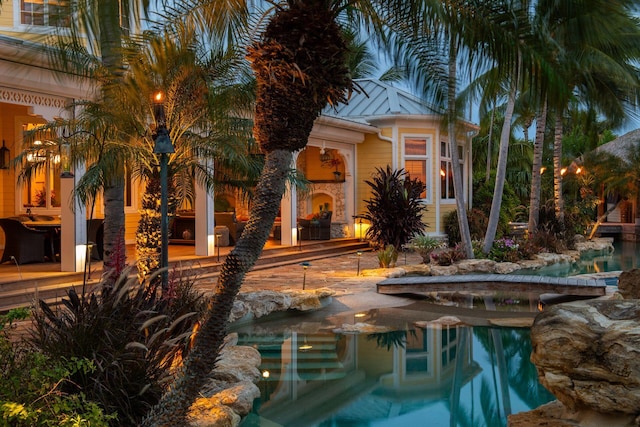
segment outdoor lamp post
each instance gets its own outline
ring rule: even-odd
[[[163,290],[168,287],[168,273],[167,269],[168,265],[168,178],[167,174],[168,164],[168,155],[175,152],[166,124],[166,120],[164,108],[164,95],[161,91],[154,95],[153,106],[154,117],[156,125],[155,132],[153,136],[154,143],[154,154],[160,154],[161,206],[161,257],[160,268],[163,269],[161,276]]]

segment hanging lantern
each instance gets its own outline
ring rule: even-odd
[[[71,146],[69,142],[65,140],[65,141],[61,143],[59,147],[59,151],[61,171],[60,178],[66,178],[75,177],[71,169],[71,162],[72,164],[71,155]]]
[[[7,169],[9,168],[10,158],[10,151],[5,145],[5,141],[3,138],[2,142],[2,146],[0,149],[0,169]]]

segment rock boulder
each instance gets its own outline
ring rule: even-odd
[[[619,276],[618,289],[619,291],[625,299],[640,299],[640,269],[634,269],[622,272]]]
[[[537,316],[531,329],[532,351],[531,359],[538,369],[539,380],[563,405],[569,415],[564,417],[571,419],[608,419],[617,420],[608,426],[633,425],[640,412],[640,309],[640,300],[590,300],[560,304],[549,308]],[[600,425],[581,423],[579,425]]]

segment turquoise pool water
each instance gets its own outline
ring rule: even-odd
[[[608,254],[596,252],[585,253],[578,262],[574,264],[561,264],[545,267],[541,269],[531,270],[522,270],[515,273],[519,274],[531,274],[558,277],[563,277],[584,274],[588,274],[630,270],[636,268],[640,268],[640,243],[632,242],[614,242],[614,252]]]
[[[337,427],[369,426],[373,427],[398,426],[450,426],[499,427],[506,426],[506,415],[531,409],[554,399],[538,382],[535,367],[529,362],[530,348],[529,329],[455,326],[439,326],[422,329],[405,329],[381,333],[357,334],[341,334],[328,331],[303,332],[305,325],[288,332],[270,331],[269,325],[261,324],[259,329],[239,332],[239,344],[253,346],[259,350],[263,359],[260,369],[264,378],[258,383],[262,395],[254,403],[253,412],[242,422],[241,427],[266,426],[302,427],[307,426]]]

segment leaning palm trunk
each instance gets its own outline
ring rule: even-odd
[[[194,345],[178,372],[176,381],[143,423],[144,426],[184,426],[187,413],[202,387],[208,380],[216,361],[226,333],[228,318],[246,273],[252,268],[261,253],[277,214],[290,170],[294,152],[305,147],[314,122],[328,102],[336,103],[345,101],[345,93],[353,87],[346,64],[346,47],[339,26],[335,23],[336,16],[327,1],[289,1],[287,9],[279,9],[271,20],[260,42],[250,48],[248,57],[252,62],[258,86],[254,119],[254,135],[266,157],[265,165],[256,188],[248,223],[236,245],[224,262],[208,311],[195,338]]]
[[[547,111],[547,104],[545,100],[539,113],[536,118],[536,135],[534,145],[532,172],[532,177],[528,226],[528,233],[531,235],[536,232],[538,225],[540,204],[541,186],[542,160],[544,144],[544,137],[546,125]]]
[[[505,114],[503,126],[501,133],[498,162],[492,202],[487,229],[483,246],[483,253],[489,253],[493,245],[496,234],[499,221],[503,191],[506,178],[506,170],[509,144],[509,140],[511,132],[511,122],[513,114],[517,92],[517,82],[518,78],[517,73],[512,82]]]
[[[611,206],[604,214],[599,217],[593,226],[587,240],[592,240],[596,233],[598,228],[604,221],[607,217],[610,214],[617,208],[619,207],[622,202],[622,198],[615,204]]]
[[[464,189],[462,176],[462,172],[459,160],[458,148],[456,140],[456,127],[457,113],[455,104],[456,90],[457,67],[456,64],[458,51],[455,38],[451,37],[450,42],[450,46],[448,70],[448,93],[447,97],[448,111],[448,128],[450,151],[454,184],[454,188],[458,223],[464,252],[466,257],[470,259],[474,258],[472,243],[464,199]]]

